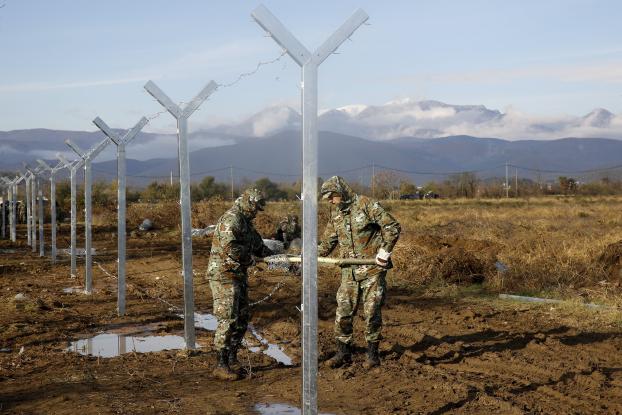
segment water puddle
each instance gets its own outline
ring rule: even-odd
[[[62,292],[68,294],[81,293],[85,293],[85,292],[84,288],[80,287],[69,287],[67,288],[63,288]]]
[[[276,344],[270,343],[259,334],[255,328],[251,325],[249,325],[249,329],[252,334],[262,345],[261,347],[249,347],[249,351],[256,353],[260,351],[276,360],[286,366],[290,366],[293,364],[291,358],[283,351],[282,347]]]
[[[215,331],[217,328],[217,323],[218,325],[217,319],[214,315],[207,313],[195,313],[194,316],[195,323],[195,327],[202,328],[209,331]],[[183,318],[183,314],[178,315]]]
[[[296,415],[301,414],[301,410],[298,408],[287,404],[275,403],[262,403],[254,405],[254,409],[260,414],[265,415],[276,415],[287,414]],[[320,415],[334,415],[327,413],[320,413]]]
[[[271,357],[286,366],[290,366],[293,364],[291,359],[284,351],[282,347],[276,344],[270,343],[260,335],[258,331],[250,324],[248,328],[255,339],[262,345],[260,346],[248,346],[245,342],[245,345],[251,352],[256,353],[261,352]],[[195,326],[201,328],[211,331],[215,331],[217,327],[217,319],[214,315],[207,313],[195,313],[194,319],[195,321]],[[179,316],[183,318],[183,314]]]
[[[60,249],[58,252],[62,255],[71,256],[71,250],[70,248],[66,248],[64,249]],[[86,250],[85,248],[77,248],[76,251],[76,256],[85,256]],[[96,250],[95,248],[91,248],[91,255],[95,256],[96,254],[97,256]]]
[[[130,352],[146,353],[167,350],[172,350],[183,349],[185,346],[185,341],[183,337],[174,335],[154,336],[130,336],[122,334],[112,333],[103,333],[92,337],[71,342],[66,350],[84,355],[89,355],[107,358],[114,357]]]

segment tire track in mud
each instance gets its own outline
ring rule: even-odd
[[[556,340],[533,344],[533,340],[528,343],[523,356],[497,355],[488,353],[478,356],[465,356],[454,363],[438,363],[434,368],[446,371],[446,376],[466,385],[471,389],[476,389],[478,394],[484,394],[494,400],[505,403],[505,409],[514,411],[519,409],[516,405],[527,411],[538,410],[547,413],[572,413],[578,410],[582,413],[600,413],[615,410],[622,411],[622,405],[615,402],[622,392],[621,388],[614,386],[609,380],[622,376],[622,368],[600,368],[596,366],[586,367],[586,363],[579,363],[572,360],[568,362],[556,362],[556,366],[546,366],[546,362],[554,362],[559,355],[572,356],[572,351],[549,347],[544,343],[562,344]],[[464,399],[444,408],[448,410],[468,405],[472,400]],[[602,403],[605,397],[610,397],[607,403]],[[498,385],[492,388],[490,384]],[[508,401],[514,402],[511,406]]]

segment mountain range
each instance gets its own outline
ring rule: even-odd
[[[481,105],[451,105],[436,101],[417,101],[406,99],[378,106],[354,105],[322,111],[320,115],[319,174],[324,177],[339,173],[351,179],[369,183],[372,172],[390,168],[397,174],[410,177],[417,182],[446,178],[448,172],[475,171],[482,177],[504,176],[506,162],[521,167],[519,173],[522,177],[551,176],[579,171],[622,165],[622,142],[615,139],[622,137],[622,117],[603,109],[597,109],[581,117],[535,118],[489,109]],[[278,181],[294,181],[298,179],[301,165],[300,114],[288,106],[274,106],[236,123],[232,122],[197,130],[189,134],[193,180],[209,174],[227,182],[232,172],[235,180],[269,177]],[[39,129],[0,132],[0,169],[6,171],[20,169],[23,161],[32,164],[37,157],[52,161],[58,151],[68,157],[75,158],[64,143],[64,139],[70,139],[83,149],[88,149],[104,138],[101,133]],[[141,132],[127,148],[129,183],[144,184],[153,180],[165,180],[177,172],[177,140],[174,135]],[[111,144],[94,165],[95,177],[111,179],[116,175],[115,148]],[[574,138],[568,138],[564,133],[578,133]],[[477,134],[462,133],[474,130]],[[615,175],[615,171],[601,173]]]

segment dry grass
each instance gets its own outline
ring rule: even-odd
[[[622,305],[622,283],[619,260],[616,252],[603,256],[608,246],[622,240],[622,197],[603,197],[553,197],[526,199],[507,199],[483,200],[473,199],[410,201],[386,201],[382,204],[401,222],[403,231],[394,253],[395,269],[389,273],[389,283],[399,287],[438,289],[451,292],[453,286],[481,281],[488,292],[510,292],[537,295],[551,295],[578,301],[586,299]],[[177,203],[155,205],[133,204],[128,208],[128,226],[135,227],[147,216],[160,228],[179,229],[179,211]],[[300,202],[277,202],[268,204],[267,210],[254,221],[261,234],[268,237],[272,234],[279,220],[289,213],[301,214]],[[197,202],[193,206],[193,228],[215,223],[219,216],[230,206],[230,202]],[[328,205],[320,202],[319,221],[320,236],[328,215]],[[101,222],[116,223],[116,216],[100,212]],[[507,268],[501,272],[499,266]]]

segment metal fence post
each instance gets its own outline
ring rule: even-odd
[[[332,53],[361,25],[368,19],[368,15],[360,8],[350,18],[313,53],[299,42],[267,8],[261,5],[252,12],[252,16],[259,25],[270,34],[275,41],[279,44],[302,69],[302,106],[303,126],[302,130],[303,152],[303,187],[302,191],[303,209],[303,262],[302,266],[303,280],[302,309],[303,313],[302,331],[303,335],[303,357],[302,361],[303,375],[302,414],[317,414],[317,366],[318,362],[317,345],[317,320],[318,316],[317,293],[317,177],[318,155],[318,131],[317,127],[318,109],[318,66]]]
[[[38,159],[37,161],[43,169],[50,172],[50,197],[49,201],[50,205],[49,210],[50,210],[51,236],[51,262],[55,265],[57,256],[56,241],[56,187],[55,178],[57,171],[69,166],[66,165],[62,160],[54,167],[49,166],[44,160]]]
[[[32,235],[31,239],[32,245],[32,253],[36,252],[37,246],[37,195],[38,179],[33,172],[31,183],[31,205],[31,227]]]
[[[26,170],[30,173],[30,199],[28,221],[28,231],[31,232],[30,238],[30,244],[33,253],[36,252],[37,246],[37,204],[38,170],[31,170],[26,164],[25,166]]]
[[[149,81],[144,87],[177,121],[178,131],[178,145],[180,180],[180,192],[182,239],[182,253],[184,288],[184,327],[186,348],[195,349],[194,309],[193,286],[192,253],[191,218],[190,179],[189,153],[187,141],[187,120],[198,108],[204,100],[208,98],[218,87],[214,81],[210,81],[193,100],[182,108],[176,104],[153,82]]]
[[[2,189],[2,229],[1,233],[2,239],[6,239],[6,220],[5,216],[6,210],[6,206],[8,198],[9,187],[8,187],[5,182],[6,187]],[[7,197],[5,199],[5,195],[6,193]],[[3,177],[2,179],[7,179]]]
[[[19,191],[18,193],[19,188],[18,186],[20,182],[25,180],[25,176],[23,174],[20,176],[18,176],[14,179],[13,184],[12,198],[11,207],[11,240],[14,244],[16,242],[17,238],[16,226],[18,218],[17,217],[17,202]]]
[[[76,182],[77,178],[77,169],[81,167],[85,161],[81,158],[73,161],[72,163],[68,162],[61,154],[56,155],[70,170],[70,189],[71,205],[70,212],[71,216],[70,233],[70,255],[71,267],[70,274],[71,278],[77,278],[77,264],[76,253],[77,235],[77,186]]]
[[[45,220],[43,206],[43,192],[39,182],[38,184],[38,191],[39,203],[38,207],[39,229],[39,256],[44,258],[44,224]]]
[[[125,277],[126,247],[126,170],[125,147],[140,131],[149,121],[144,117],[130,130],[122,137],[115,133],[104,121],[98,117],[92,122],[117,146],[118,182],[118,202],[117,206],[118,212],[118,279],[117,277],[118,289],[117,309],[119,317],[125,314],[126,275]]]
[[[31,193],[30,189],[31,185],[31,177],[27,171],[27,175],[25,179],[25,184],[26,206],[26,214],[27,236],[27,245],[30,246],[32,245],[31,238],[32,235],[31,230]]]
[[[108,137],[99,143],[92,149],[85,153],[79,147],[69,140],[65,140],[66,144],[83,159],[84,165],[85,201],[85,293],[92,294],[92,254],[91,250],[92,240],[92,199],[91,195],[92,191],[92,160],[106,147],[109,142]]]

